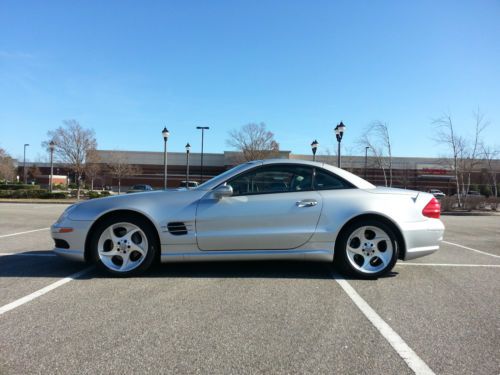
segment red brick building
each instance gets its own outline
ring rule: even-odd
[[[137,172],[133,175],[121,178],[122,191],[137,183],[148,184],[156,188],[163,188],[163,153],[158,152],[119,151],[98,150],[100,170],[94,179],[94,188],[98,189],[107,186],[117,189],[118,181],[117,177],[112,174],[109,164],[119,155],[123,162],[137,167]],[[392,186],[418,190],[427,190],[431,188],[437,188],[449,195],[455,193],[455,181],[453,172],[446,160],[438,158],[393,157]],[[342,167],[366,179],[376,185],[385,185],[385,181],[390,179],[387,167],[384,179],[384,172],[374,158],[368,156],[365,169],[365,156],[350,156],[342,156]],[[238,164],[238,152],[227,152],[220,153],[204,153],[204,181]],[[182,181],[186,179],[186,153],[170,152],[167,159],[168,169],[168,187],[178,187]],[[27,163],[27,171],[39,170],[39,175],[29,177],[41,184],[47,184],[50,172],[50,165],[46,163]],[[190,180],[201,182],[201,155],[197,153],[190,153]],[[490,182],[486,166],[479,164],[472,173],[472,183],[479,186],[486,185]],[[54,163],[54,174],[62,177],[67,176],[70,182],[75,182],[75,177],[65,164]],[[281,151],[279,157],[286,159],[300,159],[311,160],[313,155],[303,155],[293,154],[289,151]],[[325,156],[319,155],[316,160],[336,165],[336,156]],[[494,169],[500,174],[500,160],[495,160]],[[19,174],[22,180],[22,164],[19,168]],[[85,182],[90,183],[88,175]]]

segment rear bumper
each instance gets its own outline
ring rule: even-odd
[[[87,234],[93,222],[94,221],[75,221],[67,219],[59,223],[57,223],[51,226],[51,235],[54,240],[62,240],[66,242],[68,246],[68,248],[55,247],[53,250],[56,254],[68,259],[78,261],[85,261],[85,243]],[[61,228],[71,228],[73,231],[62,233],[60,232]]]
[[[402,233],[406,244],[406,249],[403,260],[409,260],[431,254],[439,249],[440,242],[442,241],[445,227],[441,220],[437,219],[426,219],[425,221],[412,223],[406,223],[402,229]]]

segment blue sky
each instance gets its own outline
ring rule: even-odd
[[[0,145],[16,157],[21,156],[23,143],[31,143],[27,158],[35,159],[44,155],[40,143],[46,139],[46,131],[60,126],[63,119],[77,119],[83,126],[95,129],[99,148],[162,151],[161,129],[166,125],[170,131],[169,150],[180,152],[189,140],[195,152],[199,151],[200,135],[195,126],[210,125],[205,144],[207,153],[229,149],[225,142],[229,130],[250,122],[265,122],[283,149],[299,153],[309,153],[311,140],[318,139],[321,151],[335,146],[333,128],[341,119],[348,127],[343,143],[348,151],[361,153],[355,142],[369,123],[376,120],[388,122],[393,139],[394,154],[400,156],[438,156],[444,151],[431,140],[433,129],[431,120],[445,112],[451,112],[460,133],[467,136],[473,123],[472,113],[479,106],[491,123],[484,134],[489,143],[500,143],[500,2],[491,0],[464,1],[112,1],[5,1],[0,2]]]

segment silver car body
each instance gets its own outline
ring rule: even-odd
[[[88,238],[94,224],[106,215],[120,210],[125,219],[130,212],[138,213],[150,220],[157,230],[161,246],[161,262],[211,260],[274,259],[287,259],[333,261],[336,238],[341,229],[352,220],[367,215],[385,218],[395,225],[404,244],[399,256],[406,261],[437,251],[444,232],[444,226],[440,220],[422,216],[423,207],[433,198],[432,194],[408,190],[376,187],[364,180],[344,170],[323,163],[294,160],[273,159],[242,164],[208,181],[194,189],[168,190],[117,196],[86,201],[69,207],[51,228],[52,238],[66,242],[66,248],[56,246],[54,250],[57,254],[79,261],[88,260]],[[335,190],[303,191],[241,196],[233,196],[216,199],[214,191],[229,179],[250,169],[271,164],[298,164],[323,168],[350,182],[356,188]],[[300,202],[313,202],[316,204],[301,206]]]

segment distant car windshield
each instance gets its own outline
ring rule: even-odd
[[[195,181],[191,181],[187,182],[186,181],[182,181],[179,186],[180,187],[189,187],[191,188],[199,186],[197,185],[199,184]]]
[[[134,185],[133,187],[132,185],[132,190],[148,190],[148,186],[146,185]]]

